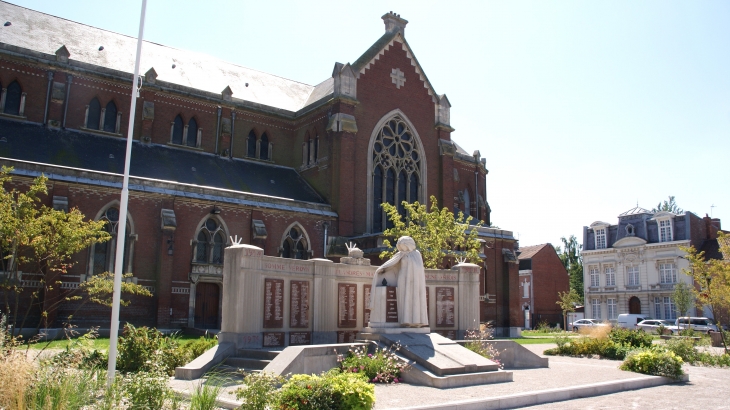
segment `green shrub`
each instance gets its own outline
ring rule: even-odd
[[[329,371],[320,376],[310,375],[294,375],[287,383],[283,385],[279,393],[279,409],[284,410],[294,409],[303,410],[367,410],[373,407],[375,399],[374,388],[363,374],[353,373],[344,373],[337,371]]]
[[[238,400],[243,399],[244,403],[241,409],[254,410],[264,410],[268,408],[275,408],[275,404],[278,402],[279,393],[276,389],[286,381],[284,377],[273,374],[262,373],[249,373],[245,374],[242,388],[238,388],[235,393]]]
[[[666,341],[665,346],[667,350],[672,352],[679,357],[685,362],[690,363],[694,363],[698,358],[698,353],[695,349],[695,343],[692,339],[680,337],[676,337],[670,339]]]
[[[396,383],[400,381],[401,373],[405,368],[406,364],[399,360],[395,353],[400,348],[397,344],[385,349],[376,349],[374,353],[367,353],[366,347],[357,347],[348,351],[344,358],[339,359],[339,368],[342,373],[363,373],[371,383]]]
[[[646,374],[678,378],[683,374],[682,368],[683,360],[678,356],[672,352],[661,349],[644,349],[642,350],[637,350],[628,355],[626,359],[620,367],[623,370],[631,371]]]
[[[493,329],[488,327],[484,327],[479,330],[466,330],[465,341],[464,347],[498,364],[501,368],[503,367],[501,363],[498,359],[498,352],[489,341],[489,340],[493,339]]]
[[[633,330],[617,327],[612,329],[608,336],[608,338],[616,344],[623,345],[635,348],[651,347],[653,339],[651,335],[641,330]]]
[[[178,408],[175,403],[178,399],[168,385],[169,379],[166,372],[160,367],[154,367],[146,371],[139,371],[125,375],[123,383],[123,393],[129,401],[129,410],[155,410],[162,409],[168,401],[173,403],[169,407]]]
[[[565,337],[556,337],[557,347],[545,350],[542,354],[549,355],[586,356],[590,356],[597,355],[606,358],[616,360],[623,360],[630,351],[636,349],[635,347],[628,345],[616,343],[610,339],[606,338],[597,338],[584,336],[578,339],[572,339]]]
[[[123,336],[119,338],[117,369],[124,373],[131,372],[156,370],[160,368],[169,376],[173,375],[175,367],[180,366],[186,363],[187,355],[185,351],[180,349],[176,338],[165,336],[155,328],[140,327],[138,328],[128,323],[124,327]]]
[[[193,360],[201,355],[211,348],[217,345],[217,338],[207,338],[202,336],[196,340],[181,346],[180,348],[186,358],[188,362]]]

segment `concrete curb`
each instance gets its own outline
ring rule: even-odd
[[[652,387],[675,383],[681,383],[689,381],[689,376],[685,374],[679,379],[657,376],[653,376],[598,383],[585,385],[538,391],[527,393],[490,398],[456,401],[432,405],[398,408],[392,410],[429,410],[433,409],[460,410],[494,409],[515,408],[588,397],[592,397],[626,391]]]

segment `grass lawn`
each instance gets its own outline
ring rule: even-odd
[[[497,338],[494,340],[511,340],[517,343],[522,345],[527,344],[542,344],[555,343],[554,338]]]
[[[571,336],[577,334],[573,332],[542,332],[534,330],[525,330],[521,332],[522,336],[529,337],[535,337],[552,338],[563,335],[567,336]]]
[[[70,341],[67,338],[62,340],[56,340],[49,342],[40,342],[29,345],[31,349],[39,350],[44,348],[49,349],[64,349],[69,345]],[[110,340],[109,338],[98,338],[94,340],[94,348],[101,351],[108,351]],[[177,336],[178,344],[184,345],[199,339],[201,336],[183,335]],[[25,344],[22,348],[26,348]]]

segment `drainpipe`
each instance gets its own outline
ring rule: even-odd
[[[215,155],[219,155],[218,148],[219,141],[220,135],[220,129],[221,117],[222,109],[219,105],[217,108],[217,126],[215,144]]]
[[[73,78],[72,74],[67,74],[66,79],[67,87],[64,104],[64,111],[62,124],[62,128],[66,129],[66,122],[69,98],[71,85]]]
[[[47,86],[47,95],[45,105],[44,113],[43,126],[47,125],[48,109],[51,96],[52,83],[54,75],[54,71],[48,71],[47,74],[48,81]]]
[[[235,124],[236,114],[234,110],[232,110],[231,113],[231,134],[230,139],[229,158],[231,158],[232,160],[233,154],[233,143],[235,128]]]
[[[324,242],[323,257],[326,258],[327,258],[327,246],[328,234],[328,230],[329,222],[325,221],[323,224],[324,228]]]
[[[479,215],[480,216],[478,200],[478,190],[479,192],[478,185],[478,163],[475,172],[475,193],[474,200],[476,205],[475,207],[477,223],[480,219]]]

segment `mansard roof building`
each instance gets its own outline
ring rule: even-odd
[[[676,319],[677,313],[672,294],[677,283],[684,282],[692,287],[693,279],[683,272],[689,265],[680,247],[694,247],[700,251],[717,242],[717,233],[721,227],[720,220],[707,217],[701,218],[690,212],[674,213],[665,211],[653,212],[638,206],[618,215],[618,224],[598,221],[583,229],[583,263],[586,317],[602,320],[614,320],[622,313],[642,314],[657,319]],[[693,308],[688,314],[702,316],[702,311],[695,312]]]
[[[373,45],[351,63],[336,63],[320,84],[309,85],[220,60],[207,55],[146,42],[142,49],[140,84],[134,121],[125,270],[154,293],[154,298],[137,298],[131,307],[123,309],[121,319],[153,326],[218,328],[220,321],[220,293],[223,249],[234,235],[264,250],[266,255],[296,258],[338,258],[347,254],[343,243],[353,241],[372,256],[377,255],[387,220],[379,204],[424,201],[434,194],[441,205],[460,210],[489,225],[490,215],[486,189],[487,165],[479,150],[469,155],[451,139],[450,100],[435,90],[405,37],[406,20],[391,12],[382,16],[386,31]],[[61,209],[78,208],[90,218],[109,220],[108,229],[115,234],[129,118],[136,39],[0,1],[0,13],[7,23],[0,28],[0,164],[15,167],[14,178],[19,183],[42,174],[50,177],[47,204]],[[493,320],[504,328],[521,326],[518,301],[502,291],[517,287],[518,270],[514,260],[515,239],[510,231],[482,228],[486,268],[481,272],[482,301],[482,320]],[[91,247],[63,279],[65,291],[75,289],[84,280],[112,267],[115,240]],[[80,324],[104,324],[106,312],[86,306],[76,316]],[[56,324],[79,307],[71,301],[63,305],[54,319]]]

